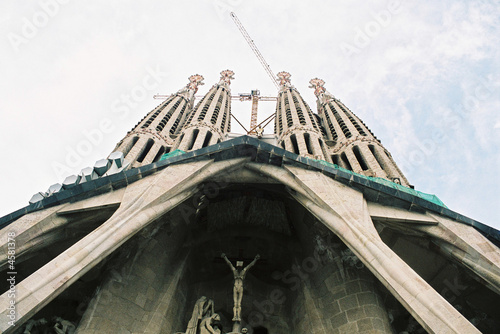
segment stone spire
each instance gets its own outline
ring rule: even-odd
[[[325,157],[327,161],[330,161],[342,167],[363,175],[381,177],[409,187],[409,182],[398,167],[387,150],[383,147],[381,143],[364,123],[338,99],[337,99],[323,87],[325,83],[322,79],[315,78],[309,81],[317,98],[318,111],[322,124],[325,129],[326,138],[329,145],[329,156]]]
[[[131,167],[137,167],[157,161],[164,153],[169,152],[174,144],[174,141],[185,120],[185,117],[192,108],[194,100],[194,95],[197,91],[199,85],[203,85],[203,76],[196,74],[189,77],[189,83],[175,94],[172,95],[145,116],[117,145],[113,152],[119,151],[123,153],[125,159],[131,162]]]
[[[300,95],[296,88],[291,85],[289,72],[281,72],[277,75],[280,82],[280,89],[278,96],[276,108],[275,127],[275,132],[278,137],[278,143],[285,149],[294,153],[313,158],[324,160],[324,143],[322,137],[321,132],[314,115],[310,108]]]
[[[234,72],[230,70],[225,70],[221,72],[220,81],[211,88],[190,114],[187,121],[183,127],[182,132],[176,144],[177,148],[184,151],[189,151],[212,145],[223,141],[225,134],[230,131],[230,120],[231,98],[230,85],[231,81],[234,77]]]

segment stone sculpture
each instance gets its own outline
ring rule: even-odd
[[[201,320],[202,322],[204,318],[211,317],[214,313],[214,305],[213,300],[209,299],[205,296],[201,296],[196,302],[194,307],[193,312],[187,327],[185,334],[197,334],[198,325],[199,325]]]
[[[200,324],[200,334],[220,334],[221,332],[218,326],[214,326],[214,322],[219,321],[220,321],[220,316],[216,313],[215,313],[210,316],[203,318]]]
[[[75,325],[71,322],[63,319],[59,317],[56,317],[52,320],[54,320],[55,324],[53,328],[56,333],[59,334],[72,334],[74,333],[76,329]]]
[[[47,324],[48,322],[43,317],[42,319],[36,320],[31,319],[26,322],[24,329],[23,334],[31,334],[32,330],[35,333],[37,333],[39,328]]]
[[[233,273],[234,277],[234,285],[233,292],[234,308],[233,310],[234,316],[232,320],[237,322],[241,321],[241,303],[243,295],[243,282],[246,274],[249,269],[254,266],[258,259],[260,259],[260,255],[258,253],[254,259],[247,267],[243,268],[243,261],[237,261],[237,265],[236,268],[233,266],[224,253],[222,253],[221,256],[226,262],[230,267]]]

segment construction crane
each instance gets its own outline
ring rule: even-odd
[[[242,24],[239,20],[234,12],[231,12],[230,15],[233,20],[245,39],[252,50],[260,62],[271,79],[276,88],[279,89],[279,85],[275,76],[269,65],[265,60],[253,41]],[[240,94],[241,100],[252,100],[252,109],[251,116],[250,129],[246,134],[256,134],[257,129],[263,122],[257,125],[258,103],[259,100],[268,101],[276,101],[277,97],[272,97],[260,96],[260,92],[257,90],[252,90],[250,94]],[[260,128],[263,129],[270,121]],[[262,134],[257,133],[260,137]]]
[[[242,34],[245,39],[256,56],[264,68],[274,84],[279,91],[279,85],[275,76],[269,65],[267,63],[260,52],[240,21],[239,20],[234,12],[231,12],[230,15]]]
[[[260,90],[252,90],[251,93],[241,93],[238,95],[232,95],[231,100],[252,101],[251,117],[250,126],[250,130],[247,130],[235,116],[231,114],[232,116],[248,134],[256,134],[260,137],[262,136],[263,130],[273,119],[275,115],[273,114],[257,125],[258,105],[258,101],[276,101],[278,97],[266,96],[260,96]],[[271,79],[276,88],[279,89],[279,83],[269,66],[241,23],[234,12],[231,12],[230,15],[254,53]],[[163,95],[157,94],[153,96],[156,99],[167,99],[170,95]],[[203,98],[203,96],[196,95],[195,98],[198,99]]]

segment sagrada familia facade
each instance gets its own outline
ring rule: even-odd
[[[195,95],[203,81],[202,75],[191,75],[188,84],[148,113],[117,145],[108,157],[32,197],[30,205],[0,219],[0,268],[3,285],[0,298],[0,332],[5,333],[166,333],[170,334],[247,333],[303,334],[378,333],[414,334],[419,333],[498,333],[500,322],[500,232],[449,209],[436,197],[414,189],[383,145],[357,115],[324,88],[325,82],[318,78],[309,81],[318,101],[315,114],[291,82],[289,72],[280,72],[273,134],[254,132],[244,136],[231,133],[231,82],[235,73],[225,69],[220,78],[197,103]]]

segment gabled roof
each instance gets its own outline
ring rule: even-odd
[[[464,224],[472,226],[478,230],[497,246],[500,247],[500,231],[460,214],[434,202],[426,199],[410,191],[403,191],[400,187],[393,187],[361,175],[346,171],[329,164],[295,154],[252,137],[246,135],[197,150],[170,157],[161,161],[83,183],[56,193],[49,197],[20,209],[0,218],[0,229],[4,228],[23,215],[46,208],[65,203],[73,202],[125,187],[129,184],[165,168],[170,165],[187,163],[192,161],[213,159],[219,161],[240,157],[251,157],[252,161],[276,166],[293,165],[312,170],[318,171],[342,183],[355,188],[362,192],[367,200],[381,204],[395,206],[414,211],[428,210],[452,219]]]

